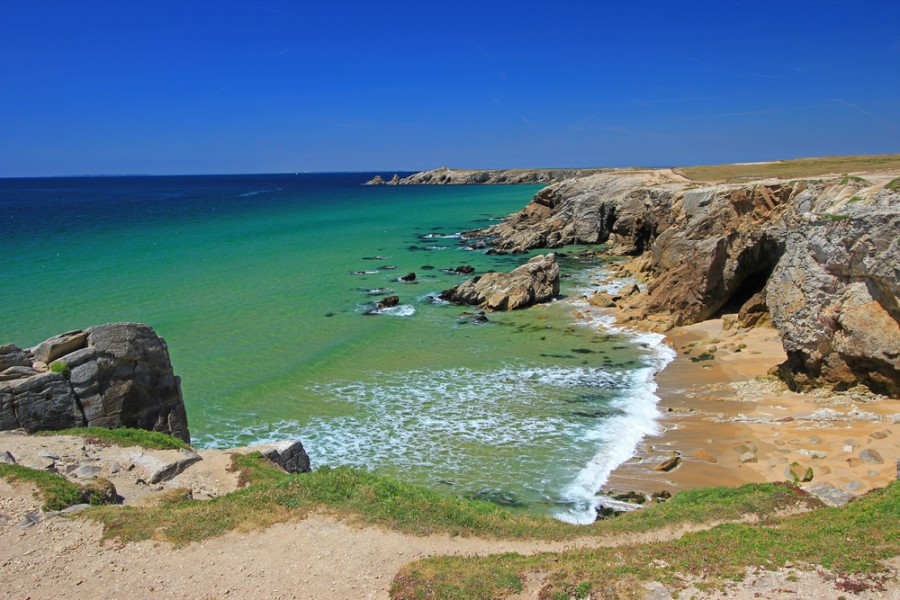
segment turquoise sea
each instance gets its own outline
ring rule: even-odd
[[[598,265],[575,258],[576,249],[563,249],[563,300],[529,310],[490,315],[487,325],[459,320],[465,308],[433,301],[435,294],[465,279],[441,270],[468,263],[478,272],[513,269],[529,256],[493,256],[468,248],[456,233],[485,226],[523,207],[540,186],[362,187],[374,173],[172,177],[91,177],[0,180],[0,342],[30,346],[58,332],[113,321],[148,322],[167,340],[176,374],[181,375],[193,441],[197,446],[224,447],[300,437],[315,465],[353,464],[450,493],[481,498],[584,523],[592,518],[591,499],[615,464],[626,459],[641,436],[654,431],[655,401],[652,373],[667,360],[652,338],[578,325],[571,315]],[[402,304],[381,314],[367,315],[374,299],[397,294]],[[411,271],[417,275],[414,284],[397,280]]]

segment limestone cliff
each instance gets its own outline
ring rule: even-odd
[[[69,332],[55,336],[28,350],[9,344],[0,347],[0,430],[23,428],[29,432],[87,426],[111,428],[132,427],[168,433],[189,443],[190,438],[179,378],[174,374],[165,342],[148,325],[133,323],[113,323],[87,329]]]
[[[691,181],[670,170],[615,170],[564,181],[541,190],[526,208],[491,228],[465,234],[484,239],[498,252],[522,252],[534,248],[558,248],[572,244],[609,244],[610,254],[641,256],[635,268],[643,272],[648,284],[644,292],[627,300],[625,315],[658,330],[698,322],[728,307],[736,312],[760,291],[790,358],[781,371],[790,384],[798,388],[818,380],[842,388],[861,382],[878,392],[900,396],[900,308],[897,301],[900,272],[900,193],[895,174],[807,181],[771,179],[714,184]]]

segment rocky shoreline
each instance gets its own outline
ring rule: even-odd
[[[547,184],[564,181],[602,172],[612,171],[614,169],[530,169],[482,170],[463,170],[441,167],[437,169],[421,172],[402,178],[395,174],[392,178],[386,181],[379,175],[368,181],[365,185],[459,185],[482,184],[496,185]]]
[[[537,248],[556,248],[578,244],[606,244],[605,255],[632,257],[620,270],[646,284],[638,293],[613,303],[620,321],[659,332],[699,322],[724,312],[742,315],[740,325],[749,325],[748,317],[775,324],[788,355],[778,374],[795,390],[827,385],[839,390],[862,384],[877,393],[900,397],[900,237],[900,189],[896,173],[791,181],[772,179],[713,184],[692,181],[670,170],[616,170],[565,181],[541,190],[526,208],[493,227],[464,233],[491,245],[494,252],[518,253]]]

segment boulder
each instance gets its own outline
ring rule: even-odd
[[[275,443],[268,445],[260,451],[266,457],[289,473],[305,473],[310,471],[310,460],[300,440],[294,440]]]
[[[405,282],[412,282],[416,280],[416,274],[413,272],[411,272],[406,275],[399,278],[400,281]]]
[[[512,310],[551,300],[559,295],[559,268],[554,254],[534,256],[525,264],[505,274],[493,272],[465,282],[442,293],[440,298],[459,304],[467,304],[481,306],[490,310]]]
[[[144,471],[146,483],[153,485],[171,480],[181,473],[190,466],[203,459],[200,455],[190,450],[179,450],[174,458],[164,458],[171,453],[159,453],[154,455],[143,453],[133,455],[130,459],[133,464]]]
[[[190,439],[179,379],[173,372],[166,344],[148,325],[133,323],[113,323],[79,331],[68,332],[46,340],[31,350],[35,360],[43,363],[54,362],[61,366],[44,373],[19,367],[3,373],[17,376],[0,381],[0,429],[53,430],[84,426],[95,426],[108,428],[131,427],[168,433],[189,443]]]
[[[86,331],[76,330],[56,335],[48,339],[31,349],[34,359],[49,364],[58,358],[79,349],[85,347],[88,335]]]

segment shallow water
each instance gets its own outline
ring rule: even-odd
[[[315,465],[355,464],[439,489],[584,520],[591,515],[590,498],[608,474],[609,466],[628,457],[636,439],[654,427],[653,370],[661,364],[654,342],[616,333],[606,336],[572,323],[570,302],[562,301],[525,311],[490,316],[488,325],[461,322],[463,308],[432,301],[434,294],[466,278],[441,271],[468,263],[478,272],[512,269],[528,256],[490,256],[466,249],[454,233],[483,226],[524,206],[540,186],[362,187],[369,174],[183,177],[133,177],[0,180],[0,343],[34,344],[57,332],[118,320],[149,322],[168,342],[176,373],[181,375],[192,435],[196,445],[221,447],[275,439],[301,437]],[[563,293],[574,299],[588,282],[585,263],[565,259]],[[381,296],[398,295],[402,304],[377,315],[364,315]],[[418,275],[412,284],[397,280],[411,271]]]

